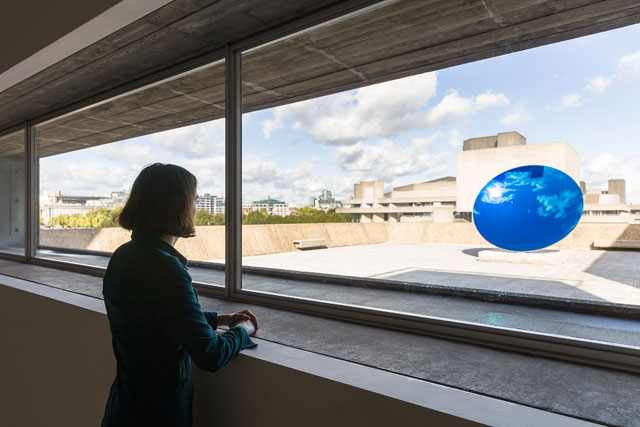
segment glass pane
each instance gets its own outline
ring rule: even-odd
[[[0,137],[0,252],[4,252],[19,255],[25,255],[24,245],[25,241],[25,134],[23,130]]]
[[[413,3],[412,14],[402,8],[409,3],[401,1],[246,52],[243,56],[244,117],[243,122],[243,264],[247,268],[242,289],[541,332],[638,345],[637,322],[627,319],[640,314],[640,204],[640,164],[635,136],[640,130],[640,122],[634,118],[640,93],[640,25],[427,73],[435,51],[429,50],[429,5]],[[491,244],[494,239],[478,231],[474,208],[484,189],[489,200],[511,200],[511,206],[496,233],[519,232],[505,241],[533,240],[537,233],[551,234],[542,218],[558,226],[557,238],[536,251],[514,252]],[[561,172],[571,186],[544,185],[551,169]],[[580,207],[585,215],[576,214],[573,223],[557,223]],[[520,180],[522,171],[506,172],[519,167],[528,167],[529,181]],[[394,18],[394,26],[375,26],[375,22]],[[344,36],[354,28],[362,29],[362,37]],[[521,195],[529,205],[514,203]]]
[[[117,214],[127,201],[133,182],[144,166],[157,162],[176,164],[189,170],[198,180],[198,197],[196,205],[196,237],[180,238],[174,247],[192,262],[205,262],[189,267],[194,280],[217,285],[224,285],[224,213],[225,209],[224,152],[224,62],[217,62],[209,66],[37,126],[36,131],[37,154],[40,167],[40,207],[41,223],[37,256],[70,262],[106,266],[111,252],[130,239],[130,232],[117,226]],[[215,260],[218,264],[206,263]]]

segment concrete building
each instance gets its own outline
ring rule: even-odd
[[[51,219],[57,216],[78,214],[85,215],[89,212],[101,208],[114,209],[125,204],[129,192],[124,191],[112,192],[111,197],[91,196],[74,196],[64,195],[59,191],[44,191],[39,198],[39,208],[40,216],[44,224],[48,224]]]
[[[212,214],[221,214],[225,213],[225,200],[224,196],[217,196],[206,193],[203,195],[198,197],[196,201],[196,210],[205,210]]]
[[[492,136],[467,139],[463,144],[463,150],[456,155],[456,211],[471,214],[478,193],[489,181],[502,172],[519,166],[534,165],[550,166],[560,170],[579,182],[579,155],[567,142],[555,142],[527,145],[526,138],[516,132],[506,132]]]
[[[515,167],[533,164],[551,166],[563,171],[577,181],[579,177],[579,154],[565,142],[556,142],[530,145],[526,145],[526,138],[516,132],[506,132],[491,136],[467,139],[463,143],[463,150],[456,155],[456,177],[447,177],[425,182],[394,188],[392,192],[384,194],[384,181],[371,181],[355,184],[353,199],[343,201],[343,208],[336,211],[342,213],[352,213],[354,222],[414,222],[419,221],[442,222],[451,222],[457,219],[471,221],[473,206],[477,195],[487,182],[504,171]],[[624,188],[624,183],[618,183],[616,189]]]
[[[326,211],[330,209],[336,209],[342,206],[342,203],[334,198],[330,190],[323,190],[319,196],[315,197],[311,196],[309,199],[309,206],[310,206],[316,209],[320,209]]]
[[[640,219],[640,205],[626,204],[626,183],[624,179],[612,179],[608,181],[607,191],[599,188],[585,188],[584,193],[584,206],[582,222],[604,222],[627,223],[637,223]]]
[[[126,203],[131,193],[127,190],[121,190],[119,191],[112,191],[111,194],[111,198],[113,202],[119,205],[124,206]]]
[[[242,203],[242,211],[244,215],[252,211],[260,211],[264,208],[269,215],[276,215],[284,217],[290,215],[293,209],[296,207],[295,204],[277,200],[267,197],[267,199],[259,200],[248,203]]]
[[[456,197],[456,180],[451,176],[430,181],[397,187],[388,193],[384,193],[384,181],[365,181],[354,185],[354,195],[352,199],[342,201],[343,207],[335,211],[339,213],[351,213],[353,222],[453,222]]]
[[[351,213],[353,222],[451,222],[457,220],[472,221],[472,211],[477,195],[487,182],[505,170],[530,164],[551,166],[564,172],[578,182],[584,195],[584,205],[583,222],[638,222],[640,218],[640,206],[626,204],[626,184],[624,179],[610,179],[607,190],[587,188],[584,181],[579,181],[579,155],[568,143],[560,142],[526,145],[526,138],[515,131],[490,136],[469,139],[463,142],[463,151],[457,154],[456,162],[457,177],[450,177],[394,188],[392,192],[384,194],[384,181],[367,181],[354,185],[354,198],[342,202],[344,207],[336,212]]]

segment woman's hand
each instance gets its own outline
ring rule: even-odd
[[[237,326],[243,328],[247,333],[250,336],[254,334],[256,330],[253,323],[248,320],[244,320],[246,321],[240,321],[235,323],[230,326],[235,327]]]
[[[245,322],[252,324],[251,325],[256,332],[258,329],[258,322],[256,317],[250,310],[246,309],[239,312],[228,314],[219,314],[217,317],[217,321],[218,325],[223,326],[227,326],[231,327],[238,326],[245,326],[237,324]]]

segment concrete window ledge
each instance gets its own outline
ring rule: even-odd
[[[195,398],[194,407],[195,425],[325,426],[330,425],[368,426],[405,425],[469,425],[480,424],[514,426],[592,425],[584,421],[489,397],[262,340],[256,339],[259,345],[256,349],[246,350],[224,370],[213,374],[194,369]],[[0,275],[0,321],[5,348],[1,357],[3,385],[0,407],[4,425],[55,425],[76,426],[98,425],[103,412],[107,394],[115,372],[108,325],[102,300],[7,276]]]

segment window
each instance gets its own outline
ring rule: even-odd
[[[156,162],[178,164],[195,174],[198,179],[198,198],[196,202],[196,237],[178,240],[176,248],[194,262],[203,262],[213,269],[198,264],[191,272],[195,280],[218,285],[224,285],[225,233],[224,72],[224,62],[220,61],[208,66],[36,126],[36,142],[40,173],[39,198],[40,225],[37,257],[105,267],[110,253],[130,239],[130,232],[117,227],[117,215],[127,201],[133,180],[144,166]]]
[[[401,0],[377,4],[305,30],[293,25],[292,35],[274,41],[270,32],[229,46],[227,54],[229,81],[224,79],[221,61],[34,126],[39,170],[40,209],[47,220],[40,227],[36,262],[45,259],[104,267],[109,253],[128,237],[122,230],[106,227],[140,166],[160,159],[184,165],[198,176],[201,218],[198,238],[177,245],[192,261],[194,279],[205,284],[222,284],[222,261],[228,270],[226,293],[239,300],[263,302],[282,307],[496,345],[576,355],[576,348],[597,360],[603,353],[620,363],[637,362],[637,322],[627,319],[637,314],[636,253],[602,250],[636,239],[638,169],[630,135],[639,134],[634,105],[638,95],[638,26],[476,62],[468,62],[504,53],[492,43],[473,45],[482,26],[490,35],[498,23],[486,16],[476,23],[475,5],[454,10],[441,9],[457,26],[444,35],[431,4]],[[562,252],[563,264],[520,264],[480,262],[479,253],[493,250],[473,226],[473,201],[481,187],[499,171],[523,161],[553,165],[580,181],[586,209],[577,231],[540,254]],[[225,101],[229,104],[226,158],[220,156]],[[245,266],[244,282],[237,281],[241,263]],[[241,208],[242,234],[234,213]],[[222,165],[226,163],[226,182],[221,182]],[[519,35],[538,40],[538,32]],[[595,316],[593,307],[612,318]],[[225,213],[225,227],[220,226],[222,208]],[[225,100],[225,88],[234,96]]]
[[[342,287],[245,279],[242,290],[425,316],[436,316],[490,325],[637,345],[637,339],[625,332],[603,336],[601,329],[562,328],[558,315],[532,311],[525,322],[506,306],[469,310],[434,310],[433,291],[487,296],[486,300],[505,294],[537,307],[606,306],[614,316],[616,305],[640,305],[640,293],[634,282],[639,253],[606,251],[591,247],[597,239],[621,240],[636,233],[632,220],[618,209],[602,208],[603,203],[631,204],[640,197],[640,180],[635,172],[632,136],[638,133],[638,121],[629,116],[640,91],[640,80],[635,65],[625,64],[638,56],[639,26],[449,68],[398,78],[375,67],[375,53],[363,58],[363,51],[384,53],[386,40],[408,37],[410,27],[420,25],[420,14],[399,17],[401,30],[342,43],[343,31],[379,20],[395,6],[390,5],[253,49],[243,54],[243,203],[253,203],[266,198],[278,199],[290,207],[290,215],[277,217],[266,209],[250,211],[243,221],[243,266],[282,271],[331,275]],[[574,233],[547,250],[548,264],[480,261],[479,253],[496,249],[479,235],[472,221],[473,202],[487,181],[509,168],[525,164],[544,164],[564,171],[578,182],[586,180],[585,201],[588,210],[591,199],[618,223],[582,221]],[[343,205],[330,213],[305,203],[327,188]],[[622,66],[634,75],[609,86],[602,83],[616,80]],[[375,280],[360,289],[352,277]],[[603,59],[596,66],[584,67],[596,54]],[[299,249],[298,241],[307,241],[306,249]],[[505,310],[499,315],[488,315],[493,310]],[[602,146],[614,137],[616,144]],[[604,46],[616,46],[615,54]]]

